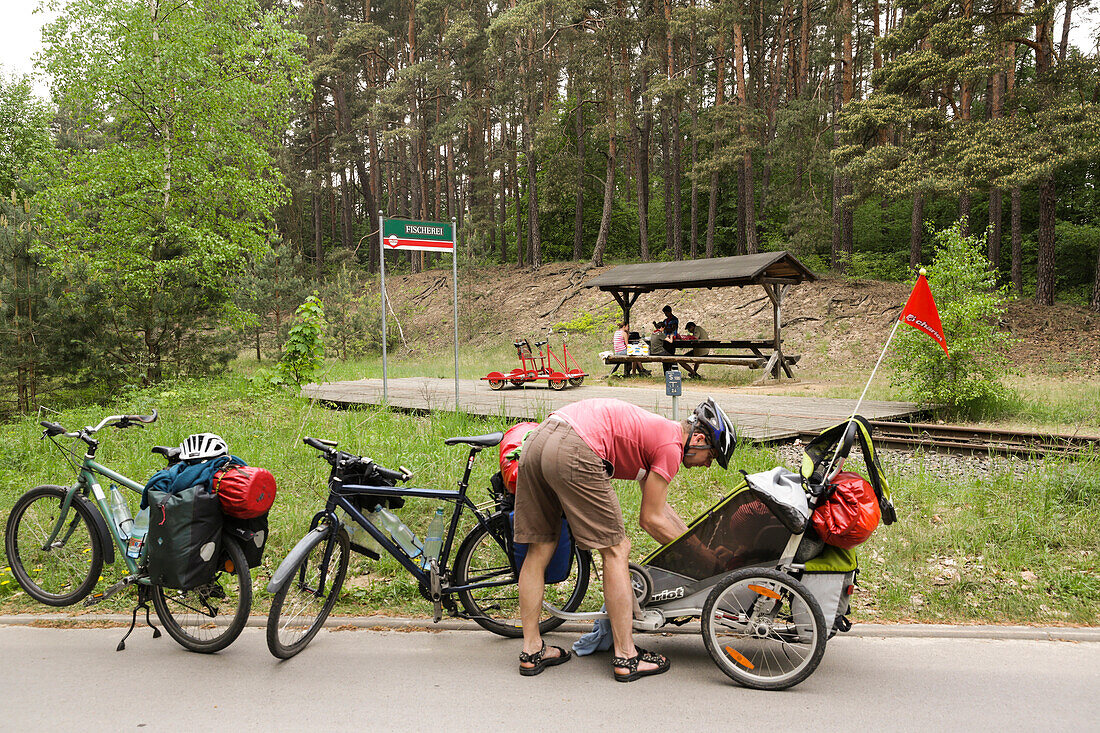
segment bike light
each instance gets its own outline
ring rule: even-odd
[[[851,595],[855,592],[856,588],[855,584],[850,584],[846,587],[845,591],[846,595]]]

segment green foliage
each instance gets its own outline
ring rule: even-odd
[[[237,326],[253,349],[257,362],[262,361],[265,344],[279,344],[285,337],[291,314],[296,305],[302,302],[306,288],[301,259],[296,250],[280,240],[270,249],[255,257],[250,257],[236,279],[233,302],[238,311]]]
[[[324,360],[324,340],[326,324],[324,309],[319,296],[315,293],[306,298],[295,312],[294,323],[290,329],[282,357],[274,374],[284,382],[291,381],[300,386],[311,381]]]
[[[366,277],[359,271],[342,265],[320,292],[327,320],[327,332],[338,358],[344,361],[365,355],[381,352],[382,337],[380,297],[377,280]],[[387,325],[388,348],[395,346],[400,338],[398,329],[391,320]]]
[[[1007,393],[1002,381],[1008,370],[1008,359],[1004,352],[1014,341],[996,328],[1007,298],[1005,287],[997,287],[995,276],[983,254],[984,237],[963,237],[957,225],[937,234],[934,261],[928,272],[928,279],[940,316],[950,356],[946,356],[937,344],[926,335],[914,329],[899,327],[897,345],[892,358],[895,369],[894,383],[917,401],[943,404],[964,415],[1005,397]]]
[[[37,194],[43,229],[35,250],[58,281],[63,281],[75,317],[85,317],[77,305],[94,301],[100,310],[86,323],[98,352],[109,352],[121,379],[155,381],[191,358],[190,339],[222,315],[236,284],[232,273],[251,255],[264,252],[275,209],[286,197],[273,152],[290,122],[290,103],[303,63],[295,48],[301,37],[283,28],[281,10],[263,11],[256,0],[203,0],[171,6],[134,0],[71,0],[57,20],[44,28],[45,64],[54,81],[62,111],[59,135],[68,141],[55,166],[41,177],[47,185]],[[96,337],[110,333],[111,344],[100,343]]]
[[[584,311],[571,320],[560,322],[554,325],[554,331],[563,331],[582,334],[606,332],[617,324],[621,314],[615,306],[606,306],[594,311]]]

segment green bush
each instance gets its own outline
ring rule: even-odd
[[[913,329],[899,329],[897,346],[892,359],[895,370],[893,382],[917,401],[944,404],[957,414],[965,416],[999,403],[1009,393],[1001,381],[1008,371],[1007,349],[1014,341],[996,328],[1008,296],[1005,288],[997,288],[995,274],[984,255],[984,236],[964,237],[956,225],[936,235],[934,260],[927,277],[940,315],[950,357],[928,336]]]
[[[324,310],[319,298],[315,292],[307,298],[296,310],[294,324],[291,328],[284,349],[283,355],[275,371],[275,378],[285,383],[292,381],[299,386],[312,380],[316,372],[324,362],[324,334],[326,326]]]

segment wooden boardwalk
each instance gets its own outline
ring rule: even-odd
[[[707,396],[713,397],[735,422],[740,436],[759,442],[767,442],[791,438],[805,431],[818,432],[847,418],[856,404],[854,399],[843,399],[745,394],[733,390],[685,385],[678,407],[681,419]],[[501,416],[517,420],[540,419],[557,408],[581,399],[601,397],[617,398],[672,418],[672,398],[665,396],[663,385],[637,387],[589,385],[554,392],[544,384],[492,391],[483,380],[459,380],[459,407],[462,412],[489,417]],[[455,411],[454,380],[421,377],[388,380],[388,402],[393,407],[418,410]],[[382,400],[382,381],[378,379],[359,380],[306,385],[302,390],[303,396],[344,405],[359,404],[380,404]],[[906,416],[920,410],[919,404],[904,402],[864,401],[859,412],[869,419],[886,419]]]

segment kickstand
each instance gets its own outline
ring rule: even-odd
[[[151,621],[148,593],[148,589],[145,586],[139,587],[138,598],[138,603],[133,610],[131,623],[126,633],[123,638],[116,647],[116,651],[121,651],[125,649],[125,641],[133,631],[135,627],[138,610],[145,609],[146,624],[153,629],[153,638],[159,638],[161,635],[160,631]]]

